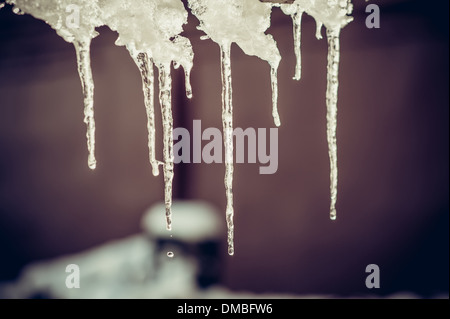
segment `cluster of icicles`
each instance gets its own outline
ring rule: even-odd
[[[193,50],[189,39],[179,35],[187,21],[188,13],[182,0],[5,0],[14,6],[12,11],[17,14],[28,13],[48,23],[66,41],[74,44],[84,98],[84,120],[87,126],[88,164],[91,169],[96,168],[95,149],[95,128],[93,103],[94,87],[90,62],[90,42],[97,34],[95,27],[106,25],[119,34],[116,44],[126,46],[141,73],[147,115],[149,158],[154,176],[159,175],[159,165],[163,168],[165,187],[165,211],[167,230],[171,230],[172,183],[174,174],[173,129],[171,98],[171,66],[178,68],[180,64],[184,68],[187,98],[191,98],[190,74],[193,64]],[[331,170],[330,179],[331,202],[330,207],[330,219],[336,219],[337,179],[337,148],[336,143],[339,43],[340,30],[351,21],[352,4],[350,0],[297,0],[289,4],[267,3],[263,0],[188,0],[187,4],[200,23],[198,28],[207,34],[201,39],[210,39],[220,46],[222,86],[222,103],[223,139],[225,151],[225,184],[227,203],[226,212],[228,251],[229,255],[234,255],[233,230],[233,197],[232,190],[233,168],[233,113],[230,51],[232,42],[238,44],[246,54],[257,56],[269,63],[271,70],[273,116],[276,127],[281,124],[277,108],[277,69],[281,59],[275,40],[264,32],[269,28],[272,7],[277,6],[292,19],[297,62],[293,79],[299,80],[301,76],[301,20],[304,12],[313,17],[317,24],[316,38],[321,39],[321,28],[325,25],[329,49],[326,101],[327,109],[327,134]],[[163,162],[156,160],[155,150],[154,79],[154,66],[158,69],[159,87],[159,99],[163,123]]]

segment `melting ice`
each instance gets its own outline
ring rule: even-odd
[[[119,34],[116,44],[126,46],[131,56],[140,70],[143,84],[144,99],[147,115],[149,158],[154,176],[159,174],[159,167],[160,162],[156,160],[155,151],[154,86],[153,64],[158,68],[159,88],[159,99],[163,122],[163,167],[165,187],[165,200],[167,229],[171,229],[172,186],[174,173],[173,137],[173,123],[171,89],[172,84],[171,73],[171,67],[172,63],[177,67],[181,65],[184,70],[186,82],[186,94],[188,98],[192,98],[192,91],[189,79],[193,63],[193,53],[190,40],[179,35],[183,30],[183,24],[187,23],[187,13],[182,2],[178,0],[139,0],[131,2],[125,2],[121,0],[99,0],[103,22]]]
[[[228,229],[228,251],[229,255],[234,255],[234,248],[233,237],[234,231],[233,214],[234,216],[232,187],[233,179],[233,112],[231,66],[231,44],[236,42],[246,54],[258,56],[269,63],[271,70],[272,92],[272,112],[276,126],[281,125],[277,109],[277,70],[281,58],[275,41],[271,35],[266,35],[265,32],[270,25],[271,5],[262,3],[257,0],[246,1],[234,0],[189,0],[189,6],[194,14],[200,21],[199,29],[205,32],[210,39],[217,43],[220,47],[222,86],[222,118],[224,135],[225,161],[225,185],[227,202],[226,213],[226,218]]]
[[[193,52],[190,40],[180,35],[183,25],[187,23],[187,13],[181,0],[5,0],[9,4],[14,4],[13,11],[17,14],[28,13],[46,22],[66,41],[74,44],[84,99],[84,120],[87,126],[88,164],[92,170],[96,167],[95,150],[94,87],[90,62],[90,42],[97,36],[96,27],[106,25],[119,34],[116,44],[126,46],[141,75],[147,118],[149,159],[154,176],[159,175],[159,165],[163,165],[165,188],[166,226],[171,229],[172,184],[174,163],[173,144],[173,126],[171,96],[171,65],[177,68],[181,65],[184,69],[186,93],[188,97],[193,97],[189,78],[193,63]],[[277,104],[278,91],[277,82],[277,71],[281,58],[275,41],[272,36],[265,33],[269,26],[272,6],[280,6],[283,12],[292,17],[296,60],[294,79],[299,80],[301,76],[301,21],[304,12],[316,19],[316,38],[321,39],[321,28],[325,26],[329,49],[328,53],[326,102],[327,108],[327,134],[330,162],[330,218],[336,219],[337,181],[337,149],[336,138],[337,116],[339,51],[339,31],[353,19],[349,16],[352,10],[351,0],[296,0],[291,4],[263,3],[257,0],[188,0],[188,5],[200,22],[199,28],[207,34],[201,38],[210,38],[220,46],[222,88],[222,117],[224,134],[225,160],[226,218],[228,229],[228,254],[234,254],[233,193],[233,116],[231,62],[231,45],[236,42],[247,55],[255,55],[269,63],[272,94],[272,113],[276,127],[280,125]],[[158,69],[159,99],[163,121],[163,162],[156,160],[155,147],[154,81],[154,66]],[[68,22],[78,13],[77,25]]]
[[[18,13],[30,13],[35,17],[45,21],[48,24],[66,41],[75,45],[79,76],[81,81],[84,99],[84,121],[87,126],[87,142],[89,154],[88,157],[88,164],[91,169],[95,169],[96,165],[95,152],[95,131],[94,110],[93,106],[94,102],[94,86],[90,64],[90,44],[92,39],[98,35],[94,28],[102,24],[98,18],[98,7],[96,1],[71,0],[50,0],[46,1],[26,0],[7,0],[6,2],[10,4],[14,4],[13,12]],[[79,10],[79,16],[84,18],[79,19],[78,28],[74,28],[73,25],[66,22],[72,18],[73,12],[67,9],[75,5]]]

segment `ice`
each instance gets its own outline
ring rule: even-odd
[[[88,149],[89,153],[88,158],[88,164],[89,168],[94,169],[96,168],[95,150],[95,132],[94,109],[94,85],[90,63],[90,41],[79,41],[75,40],[74,44],[76,52],[78,69],[79,76],[81,81],[84,99],[84,121],[88,128],[86,132]]]
[[[190,40],[179,35],[183,30],[183,24],[187,23],[187,13],[181,0],[141,0],[130,2],[125,2],[121,0],[99,0],[103,22],[119,34],[116,44],[126,46],[140,70],[143,83],[143,89],[148,119],[147,123],[149,140],[149,156],[154,176],[159,174],[158,165],[155,155],[155,139],[153,94],[153,63],[159,70],[159,98],[163,122],[163,167],[165,188],[166,218],[167,229],[171,230],[171,217],[172,187],[174,172],[173,137],[173,122],[171,98],[171,65],[183,67],[186,81],[186,94],[188,98],[192,98],[192,91],[189,79],[193,63],[193,52]]]
[[[140,52],[129,46],[129,51],[140,71],[142,80],[142,87],[144,94],[144,102],[146,110],[147,118],[148,141],[149,155],[149,160],[152,167],[152,172],[154,176],[159,176],[159,166],[160,162],[156,160],[155,143],[156,143],[154,103],[154,81],[153,62],[147,53]]]
[[[293,21],[294,37],[294,47],[297,60],[296,69],[294,79],[299,80],[301,73],[301,54],[300,49],[301,25],[301,15],[305,12],[313,17],[316,21],[316,35],[317,39],[322,39],[321,31],[323,25],[327,28],[328,52],[327,79],[326,101],[327,109],[327,136],[330,164],[330,218],[335,221],[336,217],[337,185],[338,168],[337,167],[337,144],[336,137],[337,123],[338,79],[338,72],[340,51],[339,50],[339,38],[340,30],[354,19],[348,15],[352,13],[352,4],[350,0],[297,0],[292,4],[284,4],[280,6],[284,13],[291,16]]]
[[[163,117],[164,143],[164,174],[167,229],[171,229],[171,214],[173,167],[173,125],[171,105],[171,64],[183,66],[186,82],[186,93],[188,98],[192,98],[192,90],[189,79],[193,63],[193,52],[190,40],[179,35],[183,30],[183,24],[187,23],[187,13],[181,0],[141,0],[133,1],[111,0],[50,0],[46,1],[20,0],[8,0],[7,3],[15,5],[13,9],[16,13],[25,12],[45,21],[66,41],[74,44],[76,51],[78,70],[82,85],[85,109],[85,121],[88,128],[87,135],[89,155],[88,164],[91,169],[96,168],[95,151],[94,86],[90,64],[90,42],[97,34],[95,28],[104,24],[120,34],[115,44],[126,46],[139,69],[142,77],[144,98],[147,115],[149,158],[154,176],[159,174],[159,163],[156,159],[155,152],[155,133],[153,95],[153,62],[159,70],[160,100]]]
[[[193,53],[190,41],[186,38],[179,35],[183,30],[183,24],[187,23],[187,13],[181,0],[136,0],[132,1],[114,0],[99,0],[103,22],[113,30],[118,32],[119,36],[116,42],[117,45],[124,45],[128,48],[132,47],[139,52],[144,52],[148,54],[156,65],[174,62],[176,64],[181,65],[188,74],[192,68],[193,58]]]
[[[352,10],[352,5],[350,0],[329,1],[323,0],[317,0],[315,6],[310,8],[309,12],[316,20],[318,26],[322,24],[327,28],[328,52],[327,79],[326,101],[327,109],[327,133],[328,147],[330,162],[330,219],[335,220],[337,216],[336,212],[337,192],[337,178],[338,174],[337,159],[337,143],[336,139],[337,119],[338,85],[339,85],[338,74],[339,61],[340,57],[339,38],[340,30],[354,18],[348,16]]]
[[[98,15],[99,9],[96,1],[76,0],[49,0],[45,1],[27,0],[7,0],[6,3],[14,5],[13,10],[16,14],[28,13],[39,19],[43,20],[48,24],[66,41],[74,44],[77,58],[78,70],[82,85],[84,100],[84,121],[87,126],[87,140],[89,153],[88,158],[88,165],[91,169],[95,169],[96,165],[95,152],[95,127],[93,101],[94,97],[94,86],[90,63],[90,44],[92,39],[98,35],[94,27],[101,25]],[[78,19],[72,19],[76,16]]]
[[[96,0],[89,1],[87,0],[6,0],[6,3],[14,5],[13,10],[21,11],[32,15],[36,18],[43,20],[48,24],[66,41],[70,43],[74,43],[74,41],[89,41],[99,34],[94,30],[98,26],[103,25],[99,18],[99,8]],[[72,18],[75,10],[79,10],[78,23],[68,23],[73,22]]]
[[[163,170],[164,168],[165,198],[166,222],[166,226],[168,230],[171,230],[171,226],[172,222],[171,217],[172,193],[172,186],[174,171],[173,137],[173,121],[171,105],[171,87],[170,64],[166,63],[158,66],[159,72],[159,87],[160,92],[159,97],[163,122],[163,151],[164,163]]]
[[[296,58],[296,64],[295,73],[293,79],[297,80],[301,80],[301,21],[305,8],[298,3],[296,3],[292,5],[282,5],[281,8],[284,13],[291,16],[293,24],[294,44],[294,50]]]
[[[119,34],[116,44],[126,47],[140,72],[147,119],[149,158],[153,175],[159,175],[159,165],[163,165],[166,227],[170,230],[172,222],[172,186],[174,175],[172,96],[171,69],[183,67],[186,95],[192,97],[190,74],[193,64],[193,50],[189,39],[180,35],[188,16],[182,0],[5,0],[9,4],[13,4],[13,13],[20,14],[28,13],[50,25],[64,40],[74,44],[84,100],[84,120],[87,126],[88,164],[91,169],[96,168],[95,148],[94,91],[90,57],[90,45],[93,38],[97,36],[96,27],[106,25]],[[200,22],[199,29],[206,33],[200,39],[210,39],[218,44],[220,48],[222,87],[222,118],[224,134],[225,162],[225,175],[224,180],[227,203],[226,212],[228,251],[229,255],[234,255],[233,162],[233,113],[231,63],[231,47],[234,42],[248,55],[256,56],[269,63],[272,94],[272,115],[276,126],[281,126],[277,103],[278,97],[277,71],[281,58],[276,43],[272,36],[264,32],[269,28],[272,6],[279,6],[285,14],[291,16],[293,23],[294,49],[296,60],[294,79],[301,80],[301,23],[304,12],[316,20],[316,38],[322,39],[321,30],[325,25],[328,43],[327,88],[326,95],[327,117],[327,135],[330,163],[330,218],[336,220],[337,182],[337,143],[336,139],[337,119],[339,52],[339,36],[341,29],[351,21],[352,4],[350,0],[297,0],[289,4],[264,3],[257,0],[188,0],[188,5]],[[156,141],[154,105],[154,66],[158,70],[159,96],[163,125],[163,162],[156,160],[155,145]]]
[[[234,232],[233,216],[234,216],[232,187],[233,181],[233,114],[231,68],[230,52],[232,43],[236,43],[246,54],[259,57],[269,63],[271,70],[272,106],[272,112],[275,124],[279,127],[280,123],[277,107],[278,88],[277,83],[277,71],[281,58],[275,41],[272,36],[264,33],[270,25],[271,4],[262,3],[258,0],[241,1],[237,0],[188,0],[189,6],[194,14],[200,21],[199,29],[205,32],[208,37],[219,45],[221,54],[222,88],[222,118],[224,135],[225,161],[225,176],[224,180],[227,200],[226,217],[228,229],[228,253],[233,256],[234,252],[233,236]]]
[[[281,123],[278,111],[278,85],[277,68],[271,66],[271,70],[270,74],[271,78],[272,98],[272,115],[276,126],[281,126]]]
[[[262,3],[258,0],[249,0],[245,1],[237,0],[189,0],[188,3],[193,13],[200,21],[198,28],[206,33],[207,37],[214,41],[220,46],[236,43],[247,55],[256,56],[268,62],[271,68],[271,74],[277,74],[272,70],[277,70],[281,59],[280,54],[275,41],[271,35],[265,34],[265,31],[269,28],[272,4]],[[276,80],[271,76],[273,96],[277,97],[277,91]],[[275,125],[280,126],[279,118],[274,116]],[[277,99],[273,97],[273,108],[276,109]],[[279,112],[273,112],[274,115]]]
[[[227,203],[226,210],[226,221],[228,230],[227,239],[229,256],[234,254],[234,224],[233,219],[234,215],[232,186],[233,180],[233,118],[232,91],[231,65],[230,56],[230,44],[220,46],[221,58],[222,92],[222,121],[224,134],[225,162],[225,176],[224,180],[225,186]]]
[[[193,63],[193,52],[190,40],[179,35],[183,30],[183,24],[187,23],[187,13],[181,0],[143,0],[133,1],[111,0],[50,0],[46,1],[20,0],[8,0],[7,3],[14,5],[13,12],[18,13],[28,13],[48,23],[66,41],[74,44],[76,52],[79,73],[83,91],[85,110],[85,121],[88,127],[87,134],[89,155],[88,164],[93,170],[96,166],[95,154],[94,86],[90,64],[90,42],[97,34],[95,28],[102,25],[107,25],[119,34],[116,44],[126,46],[139,69],[142,77],[144,98],[147,115],[149,158],[154,176],[158,175],[160,162],[156,160],[155,148],[154,91],[153,63],[159,69],[160,101],[163,116],[164,164],[165,197],[167,228],[171,229],[171,213],[173,170],[173,126],[171,96],[171,65],[183,66],[186,83],[186,94],[189,99],[193,96],[189,78]]]
[[[340,29],[336,28],[334,29],[327,29],[327,38],[329,47],[328,54],[326,103],[327,107],[327,135],[330,163],[330,192],[331,196],[330,211],[330,218],[335,221],[336,217],[336,209],[335,207],[337,199],[337,177],[338,173],[337,162],[337,144],[336,140],[337,118],[338,83],[338,77],[339,57],[340,53],[339,48],[339,35]]]

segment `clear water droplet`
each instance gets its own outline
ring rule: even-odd
[[[166,255],[170,258],[173,258],[174,257],[174,253],[170,251],[166,253],[168,254]]]

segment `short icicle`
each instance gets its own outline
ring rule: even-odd
[[[84,99],[84,121],[87,126],[87,143],[89,155],[88,156],[88,165],[90,169],[96,169],[95,146],[95,137],[94,104],[94,84],[92,74],[90,58],[90,40],[86,40],[84,41],[77,41],[73,42],[76,52],[78,71],[81,82]]]
[[[278,111],[278,80],[277,75],[278,63],[276,67],[275,67],[271,65],[271,77],[272,97],[272,114],[274,121],[275,125],[278,127],[281,125],[280,118]]]
[[[291,16],[293,24],[294,42],[294,48],[296,59],[295,75],[294,75],[293,79],[296,80],[300,80],[301,78],[301,71],[302,67],[301,58],[301,26],[302,16],[304,11],[299,7],[301,6],[297,6],[297,10]]]
[[[230,51],[231,47],[231,43],[225,43],[220,46],[221,58],[222,95],[222,118],[224,135],[223,139],[225,152],[225,176],[224,180],[225,186],[227,203],[226,210],[226,220],[228,231],[227,239],[228,247],[228,255],[234,255],[234,224],[233,219],[234,215],[232,186],[233,182],[233,117],[232,94],[231,69]]]
[[[163,149],[164,165],[163,163],[164,178],[166,222],[166,226],[168,230],[171,230],[172,218],[171,208],[172,204],[172,187],[174,172],[173,136],[173,123],[171,99],[171,68],[170,63],[158,64],[159,74],[159,97],[163,122]]]
[[[337,143],[336,139],[337,119],[338,82],[338,74],[340,50],[339,38],[340,28],[327,28],[328,49],[327,80],[326,102],[327,108],[327,135],[330,163],[330,193],[331,197],[330,208],[330,218],[335,221],[336,218],[337,185],[338,174],[337,161]]]

